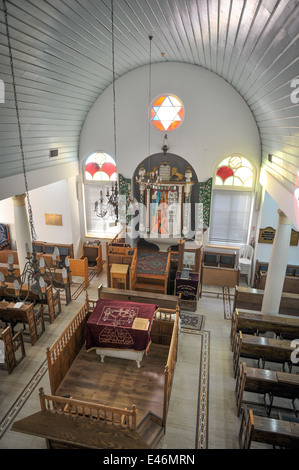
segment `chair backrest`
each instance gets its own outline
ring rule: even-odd
[[[239,259],[244,258],[250,259],[251,260],[253,256],[254,250],[252,246],[248,245],[243,245],[240,247],[239,254]]]

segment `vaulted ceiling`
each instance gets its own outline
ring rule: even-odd
[[[299,0],[114,0],[115,66],[116,78],[135,68],[149,63],[149,35],[153,36],[151,43],[152,62],[171,61],[183,62],[201,66],[218,74],[237,90],[251,109],[259,128],[262,145],[262,163],[289,191],[293,190],[299,164],[299,88],[298,40],[299,24]],[[27,171],[77,160],[80,131],[87,113],[98,96],[112,82],[112,41],[111,0],[6,0],[7,13]],[[1,0],[0,21],[0,77],[5,86],[5,102],[0,104],[0,178],[21,173],[21,159],[4,10]],[[59,148],[59,156],[50,159],[48,151],[53,148]]]

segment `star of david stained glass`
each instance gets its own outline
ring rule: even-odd
[[[156,98],[151,107],[150,112],[150,118],[152,123],[158,130],[165,131],[170,131],[175,129],[181,125],[184,115],[184,108],[182,103],[179,98],[174,95],[168,94]]]

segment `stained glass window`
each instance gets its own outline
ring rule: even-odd
[[[113,181],[117,181],[117,171],[116,164],[113,158],[107,153],[99,151],[100,152],[94,152],[85,159],[82,167],[84,180],[83,189],[84,205],[85,209],[84,214],[86,235],[94,237],[113,237],[118,233],[119,229],[118,225],[115,225],[113,217],[109,217],[104,219],[96,216],[95,209],[95,203],[99,198],[101,190],[104,195],[111,191]]]
[[[255,177],[255,171],[254,167],[248,159],[238,154],[233,154],[222,160],[217,166],[215,170],[214,186],[212,198],[211,217],[209,236],[209,242],[212,244],[239,245],[248,243],[250,231],[250,219],[253,208]]]
[[[238,155],[233,155],[223,160],[218,166],[216,170],[215,179],[215,186],[224,186],[228,187],[230,186],[242,188],[253,188],[254,182],[254,170],[252,165],[249,160],[242,156]]]
[[[170,131],[176,129],[182,122],[184,115],[184,108],[182,103],[179,98],[174,95],[168,94],[156,98],[151,107],[150,114],[150,118],[153,125],[158,129],[162,131]]]
[[[116,167],[114,159],[108,154],[103,152],[94,152],[86,159],[84,169],[84,175],[85,181],[117,181],[117,176]]]

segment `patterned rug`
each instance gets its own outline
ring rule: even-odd
[[[231,299],[229,287],[223,287],[222,289],[223,293],[223,297],[224,313],[224,318],[230,320],[232,317],[232,305],[231,303],[232,299]]]
[[[137,255],[137,274],[149,274],[164,275],[165,273],[167,262],[168,257],[168,253],[162,252],[143,252],[139,251]]]
[[[204,327],[204,322],[205,318],[203,315],[195,314],[184,312],[180,312],[180,325],[181,331],[187,332],[191,329],[193,333],[194,332],[193,330],[201,331]]]
[[[210,331],[203,331],[199,333],[202,335],[201,358],[200,366],[199,387],[198,406],[197,427],[196,444],[195,449],[208,449],[208,407],[209,385],[209,369],[210,347]]]

